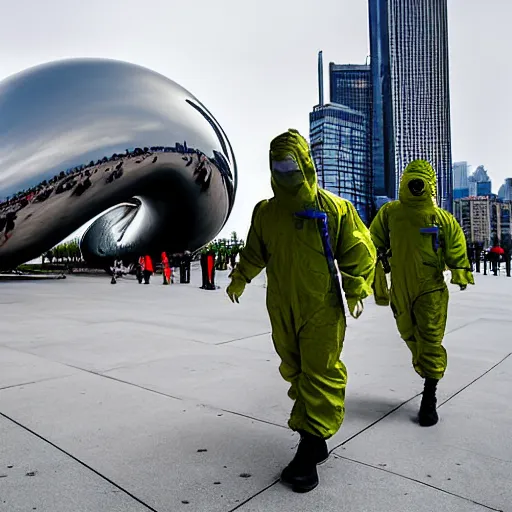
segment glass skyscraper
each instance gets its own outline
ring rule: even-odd
[[[371,219],[372,190],[371,175],[368,171],[371,164],[368,148],[369,143],[368,120],[363,113],[338,104],[317,105],[310,114],[310,145],[318,176],[319,185],[329,191],[352,202],[364,222],[368,223]]]
[[[501,199],[505,200],[512,201],[512,178],[507,178],[504,183],[500,188],[498,193],[498,197]]]
[[[475,197],[479,197],[488,196],[492,195],[492,183],[486,170],[483,165],[479,165],[472,175],[468,177],[469,196]]]
[[[464,161],[465,162],[455,162],[453,165],[453,198],[454,200],[468,197],[469,195],[468,167],[468,163]]]
[[[430,162],[436,170],[438,178],[438,199],[441,207],[452,211],[453,184],[452,179],[448,52],[447,0],[369,0],[372,82],[374,99],[373,124],[373,162],[374,184],[376,196],[381,191],[392,198],[396,197],[402,172],[411,160],[424,159]]]
[[[346,106],[353,110],[359,111],[365,115],[366,119],[371,120],[372,112],[372,100],[371,79],[370,66],[366,65],[342,65],[331,63],[329,65],[330,91],[330,102]]]
[[[322,55],[320,51],[319,58],[319,103],[310,114],[310,143],[319,181],[319,185],[329,191],[352,202],[364,222],[370,222],[372,217],[373,191],[371,163],[371,135],[372,97],[370,67],[365,65],[338,65],[333,63],[329,64],[330,90],[330,103],[323,105],[323,86]]]
[[[371,72],[373,99],[373,132],[372,165],[374,193],[376,197],[380,196],[381,200],[379,206],[388,199],[395,199],[397,195],[395,184],[395,154],[393,109],[391,81],[388,10],[388,0],[369,0],[370,40]]]

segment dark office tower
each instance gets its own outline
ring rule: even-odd
[[[372,159],[374,196],[380,199],[381,204],[388,199],[395,199],[396,195],[395,176],[395,146],[394,137],[393,106],[391,90],[391,78],[388,11],[388,0],[369,0],[371,72],[372,81],[373,107],[372,117],[373,123],[373,136]]]
[[[371,81],[370,66],[366,65],[342,65],[331,63],[329,65],[330,91],[330,102],[341,105],[360,112],[370,121],[372,114],[372,100]]]
[[[339,196],[349,200],[354,206],[365,223],[369,223],[371,219],[371,209],[372,199],[370,178],[368,174],[367,143],[368,139],[367,122],[364,116],[359,112],[342,105],[328,104],[321,106],[316,106],[310,114],[310,142],[312,154],[317,171],[318,180],[321,187]]]
[[[330,64],[330,103],[324,105],[323,100],[322,56],[319,52],[319,103],[310,114],[310,142],[319,180],[320,186],[339,196],[351,201],[364,221],[371,222],[372,210],[371,136],[371,86],[369,66]]]
[[[401,174],[409,162],[419,158],[428,160],[436,170],[438,177],[438,198],[440,206],[451,211],[453,190],[452,181],[448,56],[447,0],[369,0],[371,62],[374,97],[374,165],[375,189],[376,193],[384,183],[387,195],[396,197]]]

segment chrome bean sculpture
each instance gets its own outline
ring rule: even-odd
[[[0,269],[9,269],[39,256],[82,227],[89,225],[82,237],[80,247],[86,261],[105,261],[115,259],[135,259],[142,254],[172,253],[196,250],[212,240],[224,226],[232,210],[237,186],[237,168],[233,151],[224,131],[206,107],[195,97],[170,79],[140,66],[118,61],[98,59],[71,59],[37,66],[0,81]]]

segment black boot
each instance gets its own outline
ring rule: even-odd
[[[313,490],[319,483],[318,475],[316,465],[326,461],[329,454],[325,440],[305,432],[300,432],[301,436],[301,440],[295,456],[291,462],[283,471],[281,475],[281,481],[292,486],[293,492],[304,493]]]
[[[436,396],[436,391],[438,380],[429,378],[426,378],[425,381],[423,394],[420,408],[418,416],[419,424],[425,427],[436,425],[438,421],[438,415],[436,409],[436,405],[437,401]]]

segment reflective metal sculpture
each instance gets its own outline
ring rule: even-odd
[[[198,249],[215,237],[228,219],[235,198],[237,173],[233,151],[223,130],[203,104],[179,85],[159,74],[138,66],[117,61],[93,59],[73,59],[37,66],[0,82],[0,268],[10,268],[37,257],[98,216],[82,237],[81,248],[86,261],[116,258],[129,259],[144,254],[172,253]]]

